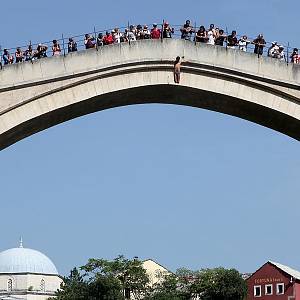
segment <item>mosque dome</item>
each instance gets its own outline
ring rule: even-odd
[[[58,271],[52,261],[46,256],[40,252],[32,249],[23,248],[21,241],[19,248],[14,248],[1,252],[0,253],[0,274],[7,273],[33,273],[37,274],[58,275]]]

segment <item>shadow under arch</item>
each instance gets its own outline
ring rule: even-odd
[[[39,116],[23,123],[4,133],[0,137],[0,150],[5,148],[31,135],[56,125],[75,118],[102,110],[118,107],[137,104],[148,104],[153,103],[182,105],[205,109],[222,113],[238,117],[278,131],[300,141],[300,121],[292,117],[280,112],[258,104],[230,96],[213,92],[180,85],[158,84],[143,86],[116,91],[94,97],[60,108]]]

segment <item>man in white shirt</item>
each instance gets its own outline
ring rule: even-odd
[[[278,55],[279,47],[280,46],[278,46],[276,41],[275,41],[273,42],[272,42],[271,46],[268,50],[268,56],[274,58]]]
[[[250,42],[247,37],[246,35],[243,35],[239,40],[238,42],[239,50],[242,51],[246,52],[247,50],[248,43],[249,45],[250,43]]]

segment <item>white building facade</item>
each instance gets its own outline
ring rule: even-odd
[[[23,248],[22,242],[20,242],[20,247],[7,250],[0,253],[0,300],[46,300],[49,298],[54,296],[55,292],[59,289],[63,279],[60,277],[56,268],[52,261],[45,255],[38,251],[26,248]]]

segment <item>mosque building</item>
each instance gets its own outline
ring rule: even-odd
[[[49,298],[54,296],[55,292],[59,289],[62,282],[62,278],[59,274],[55,266],[51,260],[41,252],[23,247],[23,243],[21,238],[19,248],[14,248],[1,252],[0,253],[0,300],[46,300]]]

